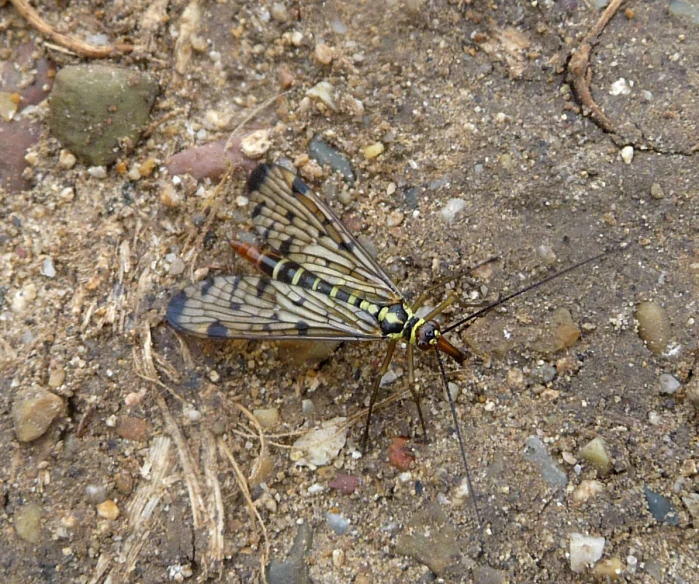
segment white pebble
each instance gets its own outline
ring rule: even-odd
[[[93,178],[102,179],[106,178],[107,176],[106,168],[103,166],[94,166],[87,169],[88,174]]]
[[[589,568],[595,565],[602,556],[605,544],[605,537],[597,537],[587,536],[577,533],[570,534],[570,562],[571,570],[576,573],[580,573]]]
[[[241,149],[245,156],[252,159],[259,159],[269,150],[272,144],[269,138],[269,130],[262,129],[254,132],[245,137],[241,142]]]
[[[337,111],[337,107],[335,101],[335,89],[332,84],[326,81],[322,81],[307,90],[306,95],[310,97],[318,99],[333,111]]]
[[[674,394],[678,390],[680,386],[680,382],[670,374],[665,373],[660,375],[659,380],[660,389],[660,393],[665,394]]]
[[[626,146],[622,148],[620,153],[622,160],[627,164],[631,164],[634,156],[634,148],[631,146]]]
[[[45,276],[49,278],[54,278],[56,274],[56,271],[51,257],[46,257],[42,262],[40,273]]]
[[[631,88],[624,77],[620,78],[611,85],[610,94],[614,96],[623,95],[627,95],[631,93]]]
[[[447,223],[452,223],[454,220],[456,215],[461,211],[467,206],[467,202],[465,200],[457,198],[451,198],[445,205],[440,212],[442,219]]]

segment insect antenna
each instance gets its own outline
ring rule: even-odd
[[[456,410],[454,399],[449,389],[445,367],[441,356],[439,350],[435,350],[435,354],[439,365],[440,372],[445,390],[447,395],[460,450],[466,478],[469,494],[473,502],[474,509],[479,528],[482,528],[482,524],[474,490],[471,479],[469,467],[466,456],[464,443]]]
[[[442,334],[448,333],[477,318],[489,312],[495,308],[515,298],[541,286],[553,280],[588,264],[596,261],[623,249],[623,247],[619,247],[612,250],[608,250],[597,255],[581,261],[555,273],[537,282],[516,291],[499,299],[469,315],[442,329]]]

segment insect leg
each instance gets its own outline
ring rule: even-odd
[[[372,389],[365,427],[362,440],[362,450],[365,451],[368,442],[370,422],[373,408],[377,398],[380,387],[381,380],[387,371],[392,359],[395,348],[396,348],[397,340],[391,339],[388,345],[388,350],[381,367],[375,379]]]

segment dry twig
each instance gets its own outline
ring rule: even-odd
[[[130,44],[120,43],[114,45],[98,46],[92,45],[81,40],[61,33],[56,30],[50,24],[43,20],[37,11],[29,4],[27,0],[9,0],[15,8],[35,30],[44,36],[78,55],[90,58],[98,59],[110,57],[119,54],[129,53],[134,50],[134,46]]]

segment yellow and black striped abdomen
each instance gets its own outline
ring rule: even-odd
[[[263,251],[251,244],[234,241],[230,244],[240,256],[255,264],[259,270],[271,279],[317,292],[339,301],[356,307],[376,317],[383,307],[368,301],[342,287],[333,285],[295,262],[285,258],[273,251]]]

